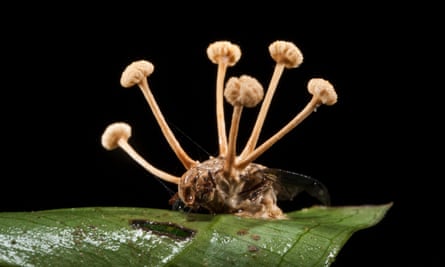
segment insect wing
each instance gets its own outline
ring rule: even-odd
[[[329,206],[330,204],[330,196],[327,187],[319,181],[309,176],[301,174],[280,169],[271,168],[267,168],[263,170],[265,176],[269,179],[275,180],[274,187],[277,193],[278,200],[291,200],[300,193],[304,191],[319,201],[324,205]]]

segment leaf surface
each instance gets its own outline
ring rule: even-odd
[[[195,214],[158,209],[117,207],[94,207],[48,210],[32,212],[0,212],[0,266],[15,266],[184,266],[330,266],[346,242],[356,231],[370,227],[381,221],[393,203],[381,205],[373,205],[330,207],[315,206],[297,211],[287,213],[288,220],[269,220],[242,218],[232,215],[217,215]]]

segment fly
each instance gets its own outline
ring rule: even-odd
[[[329,192],[326,186],[315,178],[298,173],[280,169],[266,168],[258,170],[254,175],[255,178],[248,178],[252,182],[246,186],[238,195],[243,199],[248,199],[253,200],[264,193],[265,190],[271,186],[275,192],[278,201],[292,201],[298,195],[303,192],[314,198],[322,205],[329,206],[331,201]],[[205,205],[186,205],[176,192],[170,199],[169,202],[173,210],[186,211],[192,210],[197,212],[202,211],[211,210],[212,208]],[[206,203],[201,198],[197,203]],[[237,212],[241,212],[240,208]]]
[[[296,68],[303,62],[303,54],[292,42],[278,40],[269,45],[269,53],[276,63],[273,74],[265,94],[262,85],[253,76],[243,75],[225,80],[227,68],[235,65],[242,55],[239,46],[228,41],[217,41],[209,45],[206,52],[211,62],[217,65],[216,94],[216,112],[219,154],[202,162],[192,159],[183,149],[164,118],[150,89],[147,77],[153,73],[154,67],[151,62],[144,60],[134,61],[124,69],[120,81],[122,86],[128,88],[136,85],[140,88],[150,107],[167,141],[187,171],[181,176],[175,176],[156,168],[139,155],[128,142],[131,135],[131,128],[126,122],[116,122],[109,125],[104,131],[101,141],[107,151],[119,147],[149,172],[165,181],[178,184],[178,193],[169,201],[172,205],[193,210],[204,209],[214,214],[227,213],[245,217],[282,219],[287,217],[277,203],[281,200],[291,200],[304,190],[324,205],[330,205],[330,200],[327,188],[319,181],[310,177],[292,172],[269,167],[253,162],[279,140],[298,125],[321,105],[334,105],[337,101],[337,94],[330,82],[321,78],[313,78],[308,81],[307,88],[312,97],[306,106],[276,133],[260,145],[257,144],[269,107],[280,78],[285,69]],[[254,127],[244,148],[240,153],[236,152],[239,123],[243,109],[254,107],[262,102]],[[233,106],[232,117],[228,134],[226,130],[224,111],[224,98]]]

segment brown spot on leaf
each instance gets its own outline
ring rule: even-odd
[[[248,247],[248,251],[251,252],[258,252],[259,250],[259,248],[257,246],[253,245],[249,245]]]
[[[251,238],[256,241],[260,240],[260,235],[254,234],[253,235],[252,233]]]
[[[242,236],[248,234],[248,230],[246,229],[241,229],[239,230],[238,230],[236,234]]]

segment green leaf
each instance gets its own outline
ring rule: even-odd
[[[242,218],[232,215],[214,215],[196,214],[156,209],[117,207],[101,207],[60,209],[31,212],[0,212],[0,266],[15,266],[190,266],[329,266],[333,262],[343,246],[354,232],[373,226],[381,221],[393,203],[382,205],[373,205],[334,207],[321,207],[317,206],[288,213],[289,220],[269,220]]]

